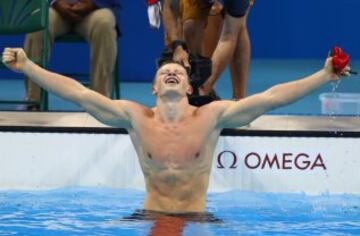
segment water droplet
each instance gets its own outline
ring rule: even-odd
[[[336,116],[338,109],[338,104],[335,102],[339,96],[339,95],[336,91],[340,84],[341,80],[335,80],[337,81],[332,81],[331,84],[332,89],[331,90],[332,98],[334,101],[331,105],[330,110],[330,116],[331,121],[330,125],[334,127],[334,134],[337,134],[336,126],[335,121],[336,123]]]

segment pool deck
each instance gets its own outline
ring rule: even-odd
[[[240,127],[236,130],[246,131],[279,132],[289,132],[293,131],[300,132],[345,132],[360,133],[360,117],[348,116],[333,117],[325,116],[306,116],[284,115],[263,115],[252,122],[250,126]],[[18,129],[22,127],[25,129],[30,127],[36,130],[36,128],[53,128],[55,127],[59,129],[64,128],[68,130],[72,128],[91,128],[95,130],[98,128],[111,128],[111,127],[104,125],[88,114],[83,112],[19,112],[0,112],[0,131],[11,131],[12,128],[22,131]]]

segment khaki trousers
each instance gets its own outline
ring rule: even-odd
[[[50,7],[49,12],[49,55],[52,46],[56,38],[70,32],[73,32],[80,35],[89,43],[90,49],[90,88],[108,97],[111,97],[112,85],[112,73],[114,68],[117,52],[117,36],[115,27],[116,21],[112,11],[106,8],[97,9],[90,13],[80,22],[75,24],[64,19],[57,11]],[[40,58],[42,47],[42,31],[38,32],[32,33],[26,35],[24,49],[29,57]],[[25,82],[27,100],[32,101],[38,101],[40,98],[40,87],[26,77]],[[68,54],[69,57],[76,56],[76,51]]]

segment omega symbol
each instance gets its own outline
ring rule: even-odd
[[[228,153],[231,155],[233,160],[231,165],[228,167],[233,169],[237,168],[237,157],[235,153],[231,151],[222,151],[222,152],[218,154],[217,159],[218,164],[217,167],[218,168],[222,169],[225,168],[222,162],[222,160],[223,154]]]

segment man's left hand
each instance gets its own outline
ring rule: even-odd
[[[350,73],[351,69],[348,64],[347,66],[346,64],[345,68],[340,71],[337,72],[334,70],[333,59],[332,57],[328,57],[325,62],[324,68],[325,70],[329,75],[330,80],[338,80],[345,76],[346,77],[351,75]]]
[[[96,7],[96,6],[92,0],[80,0],[75,4],[73,5],[71,9],[74,13],[84,16],[88,14],[97,8]]]

